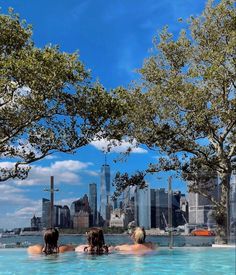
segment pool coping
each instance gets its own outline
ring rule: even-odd
[[[217,248],[236,248],[236,245],[231,244],[233,245],[227,244],[212,244],[212,247]]]

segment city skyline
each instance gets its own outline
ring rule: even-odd
[[[198,15],[204,9],[205,0],[196,1],[190,0],[183,2],[179,0],[173,1],[166,0],[159,3],[153,0],[143,1],[136,1],[132,0],[127,3],[100,1],[96,3],[88,0],[77,2],[79,1],[43,1],[39,2],[8,0],[0,4],[2,8],[2,12],[6,13],[8,7],[13,7],[15,11],[33,27],[33,40],[38,48],[50,43],[60,45],[62,51],[71,52],[79,50],[81,60],[85,63],[86,68],[92,70],[92,75],[94,79],[98,78],[107,90],[122,84],[127,87],[132,80],[137,79],[135,69],[140,68],[145,57],[149,56],[149,50],[152,46],[152,39],[166,24],[175,35],[186,25],[178,23],[179,16],[186,20],[191,14]],[[45,187],[48,187],[51,175],[55,176],[55,186],[60,189],[55,198],[55,203],[64,205],[77,199],[87,192],[89,183],[93,182],[100,184],[100,168],[104,162],[103,150],[107,144],[106,140],[94,140],[91,144],[78,150],[74,155],[67,155],[60,153],[51,156],[32,165],[29,177],[25,181],[15,180],[9,180],[0,184],[0,191],[2,195],[0,199],[0,228],[10,228],[27,225],[30,217],[39,210]],[[108,162],[111,168],[111,180],[116,172],[127,172],[131,174],[138,170],[146,169],[147,164],[160,157],[154,152],[150,151],[145,147],[141,146],[134,149],[126,162],[112,162],[119,157],[118,153],[128,148],[130,144],[124,141],[121,146],[114,148],[111,153],[107,154]],[[160,173],[160,175],[148,176],[147,180],[152,187],[166,187],[168,174]],[[186,186],[180,179],[174,179],[172,188],[186,191]],[[2,160],[0,165],[5,166],[10,165],[6,160]]]
[[[105,203],[101,195],[99,200],[97,197],[97,186],[94,182],[89,185],[89,196],[85,194],[80,198],[70,204],[72,205],[54,205],[52,222],[54,227],[66,229],[67,228],[71,228],[79,230],[90,227],[96,226],[105,227],[119,227],[126,229],[130,223],[134,223],[138,226],[144,227],[145,229],[156,228],[163,230],[169,226],[165,223],[168,218],[169,196],[173,197],[170,202],[173,214],[173,226],[176,227],[185,223],[188,218],[188,202],[186,205],[186,195],[181,193],[180,191],[169,191],[164,188],[154,189],[148,187],[142,190],[137,188],[132,188],[132,192],[129,187],[125,189],[121,196],[123,198],[117,206],[109,200]],[[34,215],[31,220],[31,230],[41,230],[50,227],[50,220],[51,214],[50,205],[50,200],[42,197],[42,208],[41,217],[37,217]],[[96,211],[97,205],[102,205],[104,202],[104,213],[102,213],[102,207],[100,207],[100,211]],[[184,213],[185,221],[179,213]],[[105,212],[105,210],[109,208],[109,212]],[[155,198],[151,199],[153,194]],[[181,207],[185,204],[185,208]],[[103,216],[103,215],[105,215],[105,221]]]
[[[118,204],[112,203],[108,199],[103,208],[106,209],[111,205],[109,215],[105,212],[106,218],[105,222],[101,212],[97,210],[97,205],[101,205],[103,200],[102,195],[99,200],[97,196],[97,186],[94,182],[89,185],[89,196],[86,194],[71,203],[71,205],[54,205],[53,226],[65,229],[67,228],[79,230],[93,226],[116,227],[127,229],[128,224],[134,223],[138,226],[144,227],[146,229],[150,229],[167,230],[169,221],[169,208],[171,204],[172,221],[174,229],[187,223],[186,231],[192,229],[196,226],[206,226],[209,228],[214,228],[215,222],[212,202],[200,195],[201,194],[191,193],[187,196],[178,190],[173,191],[162,188],[155,189],[147,187],[147,189],[142,190],[135,188],[128,188],[124,190],[120,197],[121,199]],[[41,211],[40,217],[32,216],[31,221],[31,230],[41,230],[50,227],[50,223],[51,212],[50,208],[51,204],[50,200],[46,198],[42,198]],[[236,174],[234,170],[231,176],[232,193],[230,201],[231,203],[231,218],[234,222],[235,214],[235,200]],[[219,200],[219,186],[216,178],[213,178],[215,189],[212,191],[216,200]],[[101,179],[105,176],[103,164],[101,171]],[[29,230],[30,226],[28,225],[23,229]]]

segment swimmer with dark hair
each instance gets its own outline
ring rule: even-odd
[[[49,229],[47,229],[44,233],[44,246],[38,244],[31,246],[29,246],[27,251],[28,251],[29,254],[43,254],[47,255],[59,253],[63,253],[69,251],[74,251],[74,247],[70,245],[66,245],[58,246],[59,233],[57,229],[51,228]]]
[[[102,229],[98,228],[91,228],[89,232],[87,233],[87,237],[88,245],[81,245],[75,248],[75,251],[78,252],[83,252],[91,254],[101,254],[108,253],[108,249],[107,245],[105,245],[104,237]]]

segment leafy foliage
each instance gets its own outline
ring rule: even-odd
[[[0,172],[0,182],[12,178],[18,178],[23,179],[28,176],[29,164],[55,152],[72,152],[76,149],[89,143],[95,136],[104,135],[104,128],[115,110],[116,100],[112,98],[99,83],[92,84],[89,72],[78,58],[78,54],[61,52],[58,46],[48,45],[41,49],[36,47],[31,39],[32,28],[19,18],[11,9],[7,15],[0,13],[0,158],[11,162],[12,166],[1,164]]]
[[[130,186],[135,186],[139,188],[139,189],[143,189],[147,187],[147,185],[144,178],[145,176],[146,175],[142,172],[138,171],[137,173],[129,177],[128,173],[121,174],[120,172],[116,173],[115,177],[112,184],[116,186],[116,189],[114,193],[113,198],[119,197],[126,188]]]
[[[233,167],[232,161],[236,153],[236,49],[236,17],[234,0],[223,0],[217,4],[209,0],[204,11],[199,17],[191,17],[188,21],[189,29],[181,31],[177,39],[165,27],[158,37],[154,37],[154,50],[152,56],[145,60],[143,67],[139,70],[143,79],[132,90],[122,94],[123,101],[127,108],[127,113],[123,118],[126,122],[125,134],[163,155],[157,163],[150,164],[147,172],[154,172],[174,170],[182,172],[182,176],[190,182],[191,190],[206,196],[219,208],[226,210],[230,186],[229,180]],[[221,178],[222,194],[219,204],[209,194],[211,187],[207,182],[211,178],[217,175]]]

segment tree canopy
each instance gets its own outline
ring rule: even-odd
[[[27,176],[29,169],[27,165],[46,156],[58,151],[63,152],[72,152],[76,149],[89,143],[96,135],[102,134],[108,118],[112,116],[115,100],[111,101],[110,96],[99,83],[92,83],[89,71],[85,69],[84,65],[78,58],[78,54],[61,52],[58,46],[47,45],[43,48],[37,48],[32,41],[32,27],[22,20],[10,9],[8,14],[0,14],[0,156],[2,161],[0,165],[0,182],[12,178],[18,178],[23,179]]]
[[[167,26],[154,40],[154,48],[150,57],[146,59],[142,67],[139,71],[142,79],[129,91],[121,93],[120,97],[127,111],[123,118],[126,122],[126,135],[155,150],[160,154],[159,161],[151,164],[141,176],[148,172],[154,172],[174,170],[182,172],[182,177],[188,180],[190,191],[197,192],[209,198],[216,206],[218,217],[224,216],[227,203],[227,197],[230,186],[229,180],[233,167],[233,159],[236,154],[236,49],[236,17],[234,1],[224,0],[217,4],[209,0],[205,9],[199,17],[191,17],[188,21],[189,28],[181,31],[178,37],[169,32]],[[222,190],[220,201],[216,201],[211,194],[213,186],[209,183],[209,179],[217,175],[220,177]]]

